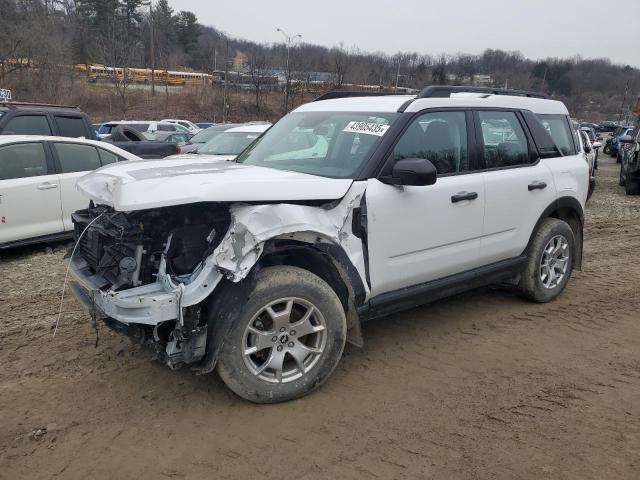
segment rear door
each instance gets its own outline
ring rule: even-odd
[[[0,244],[63,232],[60,198],[60,181],[58,175],[54,172],[53,163],[44,142],[23,142],[0,146]]]
[[[554,201],[556,191],[552,173],[545,163],[539,160],[537,151],[523,118],[519,112],[506,110],[479,110],[474,112],[477,136],[481,153],[486,197],[481,250],[483,264],[489,264],[519,256],[525,250],[534,227],[542,213]]]
[[[435,184],[427,186],[407,186],[401,187],[384,184],[377,179],[370,179],[366,193],[369,263],[372,296],[438,279],[478,267],[485,198],[482,172],[477,171],[472,156],[472,122],[470,114],[463,111],[426,112],[416,117],[396,144],[385,168],[390,169],[395,161],[404,158],[426,158],[436,166],[438,177]]]
[[[76,211],[82,209],[87,208],[89,204],[89,200],[80,193],[76,188],[76,182],[78,178],[100,167],[101,161],[97,148],[91,145],[75,143],[57,142],[51,142],[51,146],[55,157],[59,174],[61,188],[60,191],[63,223],[65,230],[73,230],[73,225],[71,219],[71,214]]]

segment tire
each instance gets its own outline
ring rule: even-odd
[[[611,154],[611,148],[609,144],[606,144],[603,149],[603,153],[606,154]]]
[[[619,183],[620,186],[625,186],[626,180],[626,176],[624,170],[624,165],[623,162],[620,166]]]
[[[615,156],[616,156],[616,163],[620,164],[621,162],[622,164],[622,158],[620,152],[617,152]]]
[[[625,193],[628,195],[639,195],[640,193],[640,181],[636,180],[631,180],[627,178],[625,182]]]
[[[573,232],[568,224],[561,220],[553,218],[546,218],[535,233],[527,252],[527,263],[518,286],[522,295],[529,300],[541,303],[545,303],[553,300],[561,294],[570,278],[572,271],[575,248],[575,240]],[[547,266],[546,272],[542,267],[543,260],[548,263],[549,257],[548,250],[558,245],[556,239],[562,239],[566,246],[560,249],[562,255],[552,263],[551,271]],[[562,276],[555,282],[551,281],[552,277],[550,272],[559,275],[562,271]],[[560,266],[556,268],[552,265],[559,265],[561,259],[566,268]],[[546,281],[542,276],[546,273]]]
[[[332,288],[319,277],[304,269],[288,266],[274,266],[258,271],[243,307],[235,310],[235,317],[218,356],[217,370],[224,383],[239,396],[254,403],[277,403],[299,398],[309,393],[321,385],[337,366],[345,345],[347,332],[345,312],[338,297]],[[314,332],[301,336],[295,326],[300,330]],[[308,322],[304,322],[305,314],[311,310]]]

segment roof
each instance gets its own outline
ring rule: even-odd
[[[405,112],[415,112],[429,108],[457,107],[464,108],[474,107],[507,108],[526,109],[538,114],[554,114],[569,115],[568,110],[562,102],[555,100],[518,96],[485,94],[481,93],[454,93],[448,98],[418,98],[412,95],[369,96],[342,98],[318,101],[306,104],[293,111],[298,112],[331,111],[368,112],[397,112],[408,100],[413,100],[406,108]]]
[[[331,111],[360,112],[397,112],[400,107],[409,100],[415,98],[415,96],[409,95],[390,95],[388,96],[374,96],[352,97],[316,101],[301,106],[293,111],[298,112]]]

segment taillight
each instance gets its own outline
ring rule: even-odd
[[[177,143],[176,145],[176,154],[181,154],[182,152],[180,147]]]

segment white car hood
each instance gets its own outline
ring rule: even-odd
[[[184,154],[175,155],[169,156],[164,158],[164,160],[179,159],[189,161],[195,160],[198,163],[204,161],[219,160],[223,160],[230,161],[235,159],[238,155],[209,155],[193,153],[186,153]]]
[[[334,179],[294,172],[240,164],[223,160],[214,160],[198,158],[173,158],[175,159],[147,160],[115,163],[101,168],[80,178],[77,182],[77,188],[96,203],[108,205],[119,211],[129,211],[200,202],[280,202],[314,200],[335,200],[343,197],[351,186],[353,179]]]

